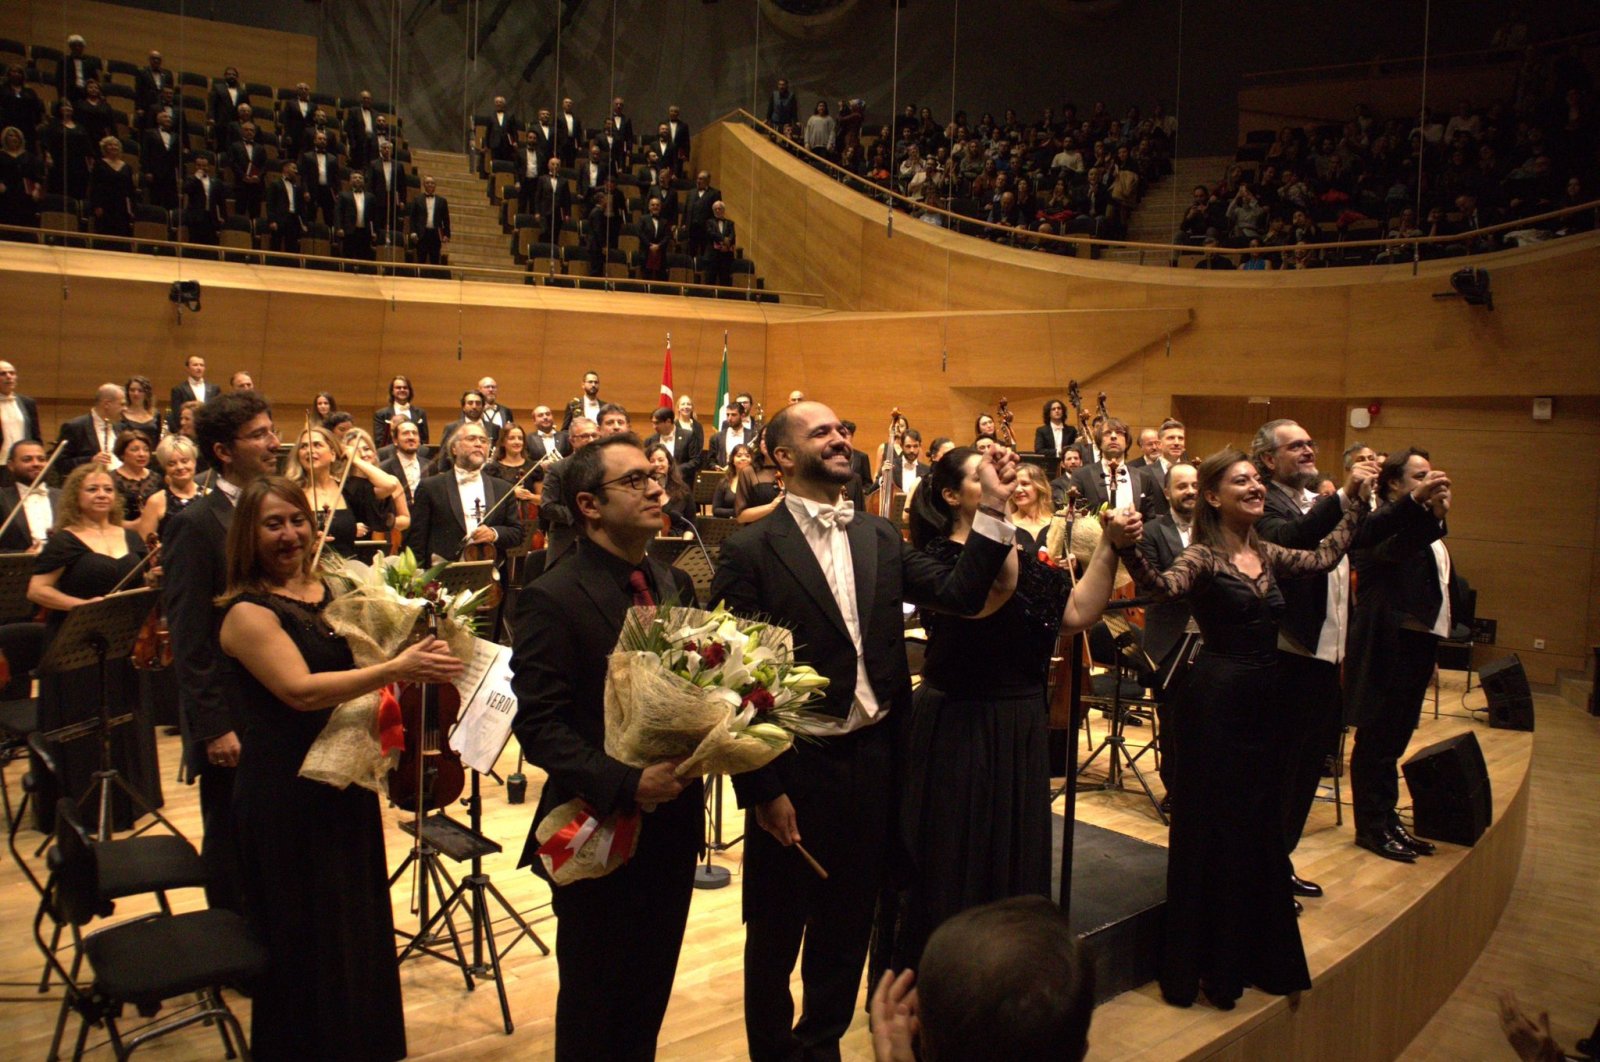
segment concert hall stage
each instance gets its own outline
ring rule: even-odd
[[[1460,714],[1460,675],[1446,675],[1443,719],[1426,710],[1413,750],[1470,727],[1482,745],[1494,789],[1494,824],[1472,850],[1443,845],[1439,855],[1410,866],[1387,862],[1353,847],[1349,821],[1336,828],[1331,804],[1317,804],[1295,862],[1301,874],[1326,886],[1328,898],[1307,901],[1301,924],[1314,986],[1297,1001],[1247,991],[1235,1011],[1223,1013],[1201,1004],[1186,1010],[1166,1006],[1153,983],[1143,983],[1108,1000],[1095,1012],[1090,1059],[1307,1058],[1388,1059],[1402,1053],[1478,958],[1511,893],[1529,824],[1532,734],[1493,730]],[[492,984],[466,993],[459,972],[435,960],[410,960],[402,970],[410,1057],[447,1060],[550,1057],[557,964],[523,941],[504,958],[515,1035],[504,1035]],[[1146,798],[1135,791],[1079,793],[1074,922],[1137,940],[1153,939],[1153,906],[1162,896],[1165,832]],[[740,846],[716,858],[734,873],[729,888],[695,893],[680,968],[660,1044],[661,1059],[743,1059]],[[510,806],[498,784],[485,782],[485,832],[506,849],[485,862],[494,882],[552,945],[556,935],[545,886],[513,866],[530,822],[542,777],[529,767],[528,803]],[[8,857],[0,865],[0,981],[36,981],[41,964],[28,930],[37,899]],[[42,1058],[59,996],[36,1002],[0,1002],[0,1023],[15,1058]],[[196,790],[171,781],[179,745],[175,736],[159,739],[168,815],[194,838],[200,834]],[[218,1053],[214,1032],[196,1028],[158,1042],[148,1050],[156,1058],[212,1058]],[[870,1036],[861,1013],[844,1041],[844,1059],[870,1060]],[[386,808],[389,863],[397,866],[410,840],[394,825],[402,816]],[[1145,914],[1121,924],[1100,901],[1117,893]],[[407,881],[394,888],[396,924],[414,928]],[[729,799],[725,834],[731,838],[743,831],[743,818]],[[173,896],[176,909],[194,909],[204,901],[194,890]],[[1151,974],[1118,963],[1112,976],[1139,983]],[[514,741],[498,764],[503,777],[518,766]],[[117,904],[118,919],[154,908],[129,901]],[[6,773],[15,800],[23,767],[13,763]],[[230,996],[230,1003],[248,1024],[249,1000]],[[0,989],[7,999],[32,996],[26,986]],[[1525,996],[1538,1008],[1542,986],[1528,983]],[[39,837],[24,830],[18,841],[30,853]],[[1539,697],[1541,714],[1555,700]],[[1484,703],[1476,689],[1466,703]],[[1155,952],[1142,943],[1145,963]]]

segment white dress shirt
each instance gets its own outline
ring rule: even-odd
[[[585,417],[598,423],[599,413],[601,407],[603,403],[597,399],[591,399],[585,395],[582,400],[582,415]]]
[[[206,387],[204,380],[196,381],[191,378],[188,381],[191,392],[196,400],[203,402],[206,397],[205,393]]]
[[[24,511],[23,516],[34,544],[42,546],[54,525],[54,512],[48,494],[48,489],[44,483],[37,484],[38,489],[34,490],[19,483],[15,485]]]
[[[1440,638],[1448,638],[1452,624],[1450,604],[1451,558],[1443,540],[1436,540],[1430,544],[1439,579],[1441,594],[1441,606],[1431,628],[1431,633]]]
[[[738,446],[747,443],[745,428],[740,428],[724,428],[724,441],[723,454],[725,459],[731,460],[732,451]]]
[[[481,522],[482,515],[487,512],[489,502],[481,471],[469,471],[458,468],[454,470],[458,493],[461,501],[465,527],[468,537],[474,532]]]
[[[421,462],[416,454],[409,455],[396,451],[396,458],[408,485],[408,493],[414,494],[417,487],[420,482],[422,469]]]
[[[1295,655],[1312,657],[1334,665],[1342,663],[1345,653],[1349,624],[1350,586],[1350,562],[1347,554],[1326,575],[1326,596],[1324,618],[1315,647],[1302,646],[1280,629],[1278,644],[1280,649]],[[1308,490],[1292,491],[1275,481],[1270,489],[1285,491],[1302,514],[1308,512],[1318,500],[1318,495]],[[1342,489],[1338,495],[1342,507],[1344,500]]]
[[[1065,426],[1052,424],[1049,425],[1054,441],[1054,452],[1059,456],[1063,450]]]
[[[26,419],[17,396],[13,394],[9,396],[0,396],[0,433],[4,440],[4,452],[0,454],[0,461],[8,460],[11,448],[26,435]]]
[[[116,439],[116,426],[103,418],[96,412],[91,411],[92,422],[96,434],[99,450],[112,458],[107,468],[114,469],[118,467],[123,463],[114,455],[113,449]]]
[[[430,228],[436,227],[434,219],[437,196],[424,196],[426,215],[425,227]]]

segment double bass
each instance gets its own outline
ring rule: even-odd
[[[898,406],[894,406],[891,413],[888,435],[883,451],[883,458],[878,473],[878,488],[867,500],[866,504],[869,511],[892,520],[894,513],[893,501],[897,491],[893,460],[896,452],[896,445],[907,424]]]
[[[997,406],[996,418],[998,426],[998,440],[1005,446],[1014,451],[1018,449],[1013,426],[1014,414],[1010,409],[1008,399],[1002,396],[999,400]]]

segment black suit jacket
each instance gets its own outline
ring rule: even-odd
[[[182,138],[176,128],[172,132],[172,140],[169,147],[163,140],[158,129],[148,129],[142,137],[139,160],[141,177],[148,179],[152,187],[163,186],[176,190],[184,147]]]
[[[570,445],[567,432],[563,431],[555,431],[549,445],[537,431],[529,431],[526,438],[529,456],[535,460],[543,460],[552,450],[563,455],[570,453]]]
[[[586,158],[578,162],[578,193],[585,203],[592,202],[593,192],[604,189],[606,178],[615,176],[615,170],[607,156],[603,152],[597,164],[598,174],[591,173],[591,162]]]
[[[662,215],[658,217],[647,213],[642,216],[637,225],[637,232],[641,247],[641,254],[647,253],[651,244],[663,244],[663,256],[671,251],[672,226],[663,209]]]
[[[173,72],[165,67],[159,71],[153,71],[147,66],[137,70],[135,77],[135,100],[138,111],[145,112],[161,100],[161,89],[169,87],[175,88],[175,78]]]
[[[163,548],[163,600],[172,641],[189,773],[195,775],[210,769],[203,747],[207,741],[238,729],[231,671],[222,657],[217,640],[221,617],[213,599],[226,590],[226,539],[235,508],[219,488],[188,506],[169,520]]]
[[[427,210],[427,200],[425,195],[420,195],[411,201],[408,207],[408,217],[411,236],[418,236],[426,230]],[[450,238],[451,234],[449,206],[445,196],[435,194],[436,202],[434,220],[434,227],[443,238]]]
[[[24,429],[20,439],[9,439],[4,436],[3,429],[0,429],[0,452],[13,443],[18,441],[29,440],[42,442],[36,402],[33,398],[18,394],[16,398],[19,412],[23,415]]]
[[[344,133],[349,161],[352,168],[364,168],[371,159],[376,157],[378,152],[377,141],[379,134],[378,113],[375,109],[371,112],[373,117],[373,129],[369,134],[360,105],[350,111],[344,125]]]
[[[208,116],[219,136],[226,127],[237,120],[239,104],[249,102],[242,84],[234,88],[238,95],[237,101],[230,94],[226,82],[213,82],[208,94],[207,107]]]
[[[1056,446],[1054,434],[1050,425],[1042,424],[1035,429],[1033,452],[1061,457],[1061,450]],[[1073,445],[1078,435],[1077,429],[1071,424],[1064,424],[1063,429],[1063,447],[1069,447]]]
[[[492,158],[506,160],[513,159],[522,128],[521,124],[517,118],[508,112],[504,112],[503,121],[496,120],[496,115],[491,111],[485,134],[485,147]]]
[[[708,243],[715,245],[726,243],[735,244],[737,240],[735,223],[724,216],[721,220],[714,217],[706,223],[706,234]],[[720,253],[732,254],[731,250]]]
[[[453,471],[423,479],[416,490],[405,544],[423,564],[429,564],[436,554],[453,561],[459,558],[467,534],[465,518]],[[506,551],[521,544],[525,534],[518,506],[508,502],[495,509],[487,523],[497,532],[496,555],[502,559]],[[486,505],[491,508],[512,489],[510,483],[484,475]]]
[[[228,146],[226,155],[228,167],[232,173],[234,185],[243,184],[247,169],[264,183],[264,173],[267,159],[264,147],[259,141],[247,146],[243,141],[236,141]]]
[[[1075,470],[1070,481],[1077,486],[1084,502],[1092,511],[1108,501],[1104,467],[1097,463]],[[1155,486],[1143,468],[1126,468],[1133,490],[1134,506],[1147,520],[1158,513],[1155,497],[1163,492]]]
[[[73,57],[68,53],[60,61],[58,72],[58,91],[60,95],[75,101],[85,97],[86,90],[78,85]],[[85,84],[91,79],[99,82],[102,86],[106,83],[100,58],[86,54],[80,58],[83,66],[83,80]]]
[[[1145,607],[1144,652],[1159,666],[1178,644],[1193,613],[1186,598],[1170,602],[1155,602]],[[1167,570],[1184,549],[1178,528],[1169,515],[1162,515],[1146,523],[1144,536],[1139,545],[1147,563],[1158,572]]]
[[[571,561],[531,582],[519,596],[514,624],[513,688],[518,703],[512,728],[530,762],[545,770],[547,777],[518,866],[532,865],[541,878],[547,876],[537,856],[536,827],[550,810],[574,798],[582,798],[600,818],[632,807],[642,770],[613,758],[604,752],[604,695],[608,656],[615,647],[631,598],[618,580],[625,563],[585,539]],[[661,805],[646,818],[646,828],[678,832],[688,847],[699,843],[703,811],[701,784],[697,779],[673,800]],[[694,602],[693,584],[686,573],[647,558],[645,565],[659,601]]]
[[[690,481],[698,474],[704,451],[704,430],[702,425],[696,420],[690,428],[686,428],[679,422],[675,420],[673,442],[674,458],[686,480]]]
[[[951,568],[908,546],[890,521],[859,512],[847,528],[856,585],[863,651],[869,681],[882,709],[897,726],[911,706],[910,676],[904,644],[903,601],[966,616],[978,612],[1011,548],[977,534],[971,535],[957,564]],[[843,719],[848,716],[856,691],[857,654],[838,604],[828,589],[828,583],[788,505],[779,505],[769,517],[741,529],[723,543],[711,593],[712,601],[724,601],[735,614],[765,618],[793,632],[798,658],[831,680],[817,711]],[[764,802],[788,791],[785,775],[795,759],[792,749],[762,769],[734,778],[741,805]]]
[[[376,214],[380,208],[378,203],[370,193],[363,191],[364,207],[363,222],[358,230],[355,192],[347,190],[339,196],[337,213],[339,229],[347,235],[360,231],[365,231],[369,240],[377,242],[377,227]]]
[[[92,414],[87,413],[61,423],[57,441],[64,440],[69,444],[57,462],[56,468],[64,476],[76,467],[93,459],[102,449],[93,421]]]
[[[312,124],[317,105],[309,100],[305,102],[303,111],[301,101],[297,98],[282,102],[279,112],[279,128],[286,151],[293,151],[297,149],[305,132]]]
[[[672,138],[672,144],[678,160],[687,160],[691,154],[692,146],[692,137],[689,125],[680,118],[674,123],[669,120],[668,124],[669,134]],[[675,170],[681,171],[682,166],[675,166]],[[674,124],[676,125],[676,130],[672,129]]]
[[[394,476],[400,481],[405,493],[408,509],[414,506],[414,495],[408,479],[398,457],[390,446],[379,452],[380,461],[379,465],[380,469]],[[427,469],[430,455],[427,447],[421,447],[417,453],[421,474],[418,485],[419,489],[423,480],[427,478]]]
[[[697,188],[689,191],[685,208],[685,216],[690,228],[703,230],[707,224],[714,216],[712,208],[713,204],[722,199],[721,190],[709,186],[706,190],[702,191]]]
[[[404,177],[404,166],[397,160],[389,159],[394,177],[392,189],[384,174],[382,158],[374,158],[366,167],[366,186],[368,191],[386,212],[392,191],[396,207],[395,212],[397,216],[406,203],[407,188]]]
[[[291,185],[286,179],[268,184],[266,200],[266,212],[269,223],[278,225],[281,232],[289,225],[291,217],[289,209],[290,195],[294,200],[294,217],[303,227],[308,211],[308,194],[305,185]]]
[[[552,120],[554,128],[556,153],[563,161],[563,165],[572,166],[576,158],[578,147],[586,142],[585,132],[581,122],[575,114],[556,113]],[[570,117],[572,127],[570,133],[567,124]]]
[[[541,218],[550,218],[553,207],[555,211],[555,221],[558,226],[570,217],[572,209],[572,200],[571,191],[565,178],[558,176],[553,178],[548,174],[544,174],[536,181],[533,199],[535,214]]]
[[[183,224],[189,228],[191,234],[207,224],[214,229],[219,229],[224,221],[223,205],[225,200],[225,189],[220,179],[213,175],[209,178],[209,189],[195,176],[187,177],[183,187]]]
[[[731,447],[727,443],[728,438],[726,428],[717,431],[712,437],[708,450],[713,467],[724,468],[728,465]],[[754,438],[754,432],[747,427],[743,431],[745,445],[750,444]]]
[[[1394,509],[1403,526],[1379,542],[1356,542],[1350,556],[1358,584],[1346,658],[1346,722],[1357,727],[1375,722],[1381,714],[1385,689],[1401,655],[1400,629],[1408,618],[1430,627],[1444,601],[1431,544],[1447,536],[1447,523],[1433,518],[1432,513],[1407,496],[1381,509]],[[1452,615],[1461,615],[1460,583],[1453,562],[1449,590]]]
[[[31,530],[27,522],[26,514],[18,514],[0,538],[0,552],[24,552],[31,548],[33,541]],[[22,492],[27,489],[16,483],[8,483],[0,489],[0,524],[9,518],[12,512],[20,503]],[[52,514],[57,511],[60,492],[58,488],[48,487],[46,491]]]
[[[319,180],[317,162],[317,154],[313,149],[302,153],[298,161],[301,185],[308,196],[313,196],[323,189],[332,190],[340,188],[341,170],[336,152],[330,143],[326,153],[326,181]]]
[[[376,411],[373,417],[373,437],[377,446],[384,447],[392,443],[389,432],[389,422],[394,414],[392,404]],[[426,411],[413,405],[409,410],[410,420],[418,426],[421,443],[425,449],[429,442],[429,429]]]
[[[169,397],[168,428],[169,433],[176,433],[179,428],[182,406],[195,398],[187,379],[171,389]],[[199,401],[205,402],[220,395],[222,391],[221,386],[208,382],[203,385],[204,398]]]

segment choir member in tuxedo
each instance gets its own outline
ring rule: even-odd
[[[613,130],[625,150],[623,154],[624,159],[632,149],[636,139],[631,118],[625,114],[625,100],[619,96],[613,99],[611,115],[608,119],[609,128]]]
[[[213,601],[227,589],[227,537],[237,499],[245,487],[259,478],[277,473],[277,439],[269,403],[255,391],[229,393],[206,402],[195,415],[197,442],[217,472],[213,490],[169,519],[163,546],[163,597],[179,684],[179,709],[188,779],[199,781],[203,828],[202,857],[208,869],[206,893],[209,906],[238,909],[240,889],[232,800],[234,777],[240,753],[237,695],[230,670],[221,659],[216,635],[221,617]]]
[[[618,133],[613,118],[608,118],[605,125],[596,138],[594,142],[598,144],[605,159],[612,172],[619,175],[627,172],[631,148]]]
[[[550,157],[548,145],[541,140],[536,127],[521,132],[520,140],[513,154],[512,160],[518,183],[518,213],[537,214],[536,201],[539,185],[546,172]]]
[[[565,461],[560,461],[550,466],[544,475],[539,516],[540,524],[546,535],[546,550],[545,571],[549,572],[555,564],[572,552],[578,537],[579,521],[574,511],[566,502],[567,495],[563,486]],[[598,423],[586,417],[581,416],[574,418],[568,433],[572,452],[574,456],[599,437]]]
[[[543,460],[552,453],[565,455],[569,450],[566,432],[557,430],[554,425],[554,415],[549,406],[541,404],[533,409],[533,426],[527,441],[529,456],[536,461]]]
[[[18,372],[14,364],[0,359],[0,458],[8,457],[11,448],[18,442],[27,439],[42,441],[36,402],[33,398],[17,393]]]
[[[735,223],[726,217],[725,206],[720,200],[713,204],[713,216],[706,226],[706,239],[709,250],[710,282],[722,286],[730,286],[732,282],[732,266],[735,255],[736,238]]]
[[[0,553],[38,552],[54,525],[60,490],[48,486],[38,479],[49,459],[43,444],[34,440],[21,440],[12,446],[6,465],[9,483],[0,487],[0,522],[7,520],[20,503],[24,511],[12,519],[0,541]]]
[[[641,276],[648,280],[666,280],[668,275],[667,255],[671,253],[672,241],[672,227],[662,216],[662,200],[653,194],[648,201],[647,210],[638,223],[637,230],[642,258]]]
[[[213,127],[214,133],[212,137],[214,149],[219,153],[225,153],[230,146],[243,139],[243,127],[248,124],[254,124],[254,110],[248,103],[241,103],[225,122]]]
[[[337,235],[342,241],[343,257],[371,261],[374,256],[374,246],[382,241],[379,233],[376,202],[365,187],[365,175],[359,170],[351,173],[349,190],[342,193],[339,198]]]
[[[379,467],[400,481],[404,488],[408,509],[413,508],[416,491],[426,473],[429,455],[421,443],[419,430],[415,423],[403,419],[398,421],[392,433],[394,440],[390,454],[380,460]]]
[[[555,1011],[556,1060],[652,1060],[671,991],[693,890],[694,863],[703,841],[703,785],[699,779],[679,779],[672,760],[632,767],[607,755],[604,738],[604,695],[608,660],[630,606],[693,600],[693,585],[685,573],[647,557],[647,547],[660,530],[664,494],[636,437],[624,433],[581,448],[560,467],[565,478],[563,503],[582,525],[571,559],[529,584],[519,598],[514,626],[513,689],[518,703],[513,728],[528,759],[548,774],[519,864],[550,880],[538,852],[537,825],[552,809],[577,797],[598,817],[645,810],[636,853],[617,870],[602,877],[550,886],[557,927],[558,994]]]
[[[1186,648],[1200,637],[1187,599],[1152,602],[1145,610],[1144,652],[1157,667],[1158,683],[1155,691],[1160,728],[1161,757],[1158,771],[1168,794],[1162,801],[1162,810],[1170,814],[1170,795],[1173,785],[1175,756],[1181,756],[1182,720],[1170,708],[1187,670],[1183,660]],[[1197,471],[1193,464],[1181,463],[1170,469],[1166,485],[1168,512],[1146,522],[1139,546],[1147,564],[1157,572],[1166,572],[1192,541],[1195,510],[1199,495]]]
[[[468,423],[454,432],[448,443],[451,466],[442,474],[425,478],[416,489],[411,523],[404,542],[423,563],[432,563],[435,556],[456,562],[468,544],[493,543],[497,560],[504,560],[506,551],[521,544],[525,535],[517,505],[510,502],[495,506],[510,490],[510,483],[482,474],[489,455],[489,437],[480,423]]]
[[[200,153],[195,159],[194,173],[184,182],[183,210],[182,217],[189,242],[216,245],[224,218],[224,186],[212,173],[209,157]]]
[[[679,167],[686,167],[689,162],[692,146],[692,135],[688,123],[682,120],[679,106],[673,105],[668,107],[668,117],[665,126],[673,148],[672,161]],[[669,157],[663,155],[664,160]]]
[[[253,220],[259,215],[264,196],[264,182],[267,158],[265,149],[257,140],[257,128],[253,122],[241,127],[241,139],[229,145],[226,151],[227,164],[232,175],[236,212]]]
[[[663,122],[658,125],[656,136],[646,144],[645,149],[647,153],[653,153],[656,157],[656,166],[670,166],[676,171],[679,167],[673,143],[667,123]]]
[[[606,403],[599,396],[600,379],[596,371],[585,372],[582,381],[582,394],[568,403],[563,417],[562,430],[569,431],[574,418],[581,416],[593,421],[598,425],[602,408]]]
[[[296,86],[296,96],[282,105],[279,112],[280,149],[287,155],[297,153],[301,143],[314,118],[316,106],[310,99],[310,86],[303,82]]]
[[[484,148],[493,161],[510,161],[514,159],[521,132],[521,125],[517,118],[508,112],[506,99],[502,96],[495,96],[493,103],[493,109],[485,133]]]
[[[1438,642],[1449,635],[1453,616],[1460,614],[1459,580],[1444,542],[1452,494],[1448,476],[1432,468],[1427,453],[1414,447],[1388,456],[1376,479],[1381,508],[1397,508],[1406,513],[1405,529],[1370,546],[1363,542],[1352,554],[1359,594],[1351,627],[1347,679],[1347,722],[1357,727],[1350,773],[1357,845],[1391,860],[1409,862],[1434,852],[1434,845],[1414,837],[1401,825],[1396,809],[1398,764],[1418,723],[1423,696],[1434,670]]]
[[[214,145],[220,150],[224,145],[217,138],[222,137],[227,126],[235,120],[240,105],[248,102],[236,67],[230,66],[225,69],[223,79],[213,82],[208,92],[207,113]]]
[[[88,82],[102,80],[102,63],[100,58],[86,54],[86,41],[81,35],[75,34],[68,37],[68,53],[59,64],[57,87],[60,96],[76,101],[86,97]]]
[[[581,122],[573,111],[573,101],[569,98],[564,98],[561,102],[561,110],[555,119],[555,153],[563,167],[572,168],[576,162],[579,145],[584,144],[587,139]]]
[[[370,91],[362,91],[359,97],[359,105],[347,114],[345,122],[345,139],[349,167],[358,171],[363,170],[377,154],[377,141],[382,132],[383,120],[373,107],[373,97]]]
[[[408,376],[396,375],[391,380],[389,386],[389,404],[373,413],[373,437],[380,449],[391,444],[391,423],[398,418],[409,420],[417,425],[422,446],[426,446],[430,440],[427,411],[415,405],[414,390]]]
[[[572,194],[566,180],[560,174],[561,163],[558,158],[552,157],[547,160],[545,175],[536,182],[533,193],[533,212],[540,220],[540,224],[546,227],[548,242],[555,242],[556,234],[571,215],[573,206]]]
[[[328,136],[319,131],[314,136],[311,149],[300,156],[299,167],[308,204],[306,216],[311,221],[320,210],[325,224],[332,228],[338,227],[335,191],[341,184],[340,166],[337,154],[333,151]]]
[[[607,180],[615,175],[615,171],[611,166],[608,158],[602,151],[601,146],[597,141],[590,143],[587,155],[578,167],[578,194],[581,200],[592,203],[595,192],[605,189]]]
[[[151,51],[148,56],[147,66],[138,70],[135,76],[135,100],[136,110],[140,113],[146,112],[159,103],[163,90],[175,89],[175,79],[171,70],[164,68],[163,57],[159,51]]]
[[[678,195],[673,186],[674,175],[671,166],[663,166],[657,171],[650,172],[649,178],[652,182],[645,194],[646,201],[654,197],[661,201],[660,215],[669,227],[675,227],[679,218],[679,208]]]
[[[393,144],[388,138],[379,140],[377,156],[368,165],[365,179],[368,192],[373,198],[376,211],[376,219],[379,229],[385,231],[390,228],[389,221],[392,216],[398,218],[406,202],[406,188],[404,168],[393,158]]]
[[[180,412],[185,404],[191,401],[205,403],[221,393],[221,386],[206,381],[206,359],[199,355],[189,355],[185,361],[185,379],[171,389],[169,402],[168,425],[169,432],[178,432]]]
[[[440,264],[442,255],[447,252],[451,234],[449,208],[446,198],[436,194],[436,183],[432,175],[423,179],[423,194],[411,202],[408,213],[410,237],[416,248],[417,262],[425,264]]]
[[[549,108],[541,108],[538,112],[536,122],[528,129],[538,133],[538,143],[541,151],[547,157],[554,155],[555,128]]]
[[[1050,399],[1045,402],[1042,414],[1042,423],[1036,428],[1032,451],[1059,458],[1063,451],[1074,444],[1078,434],[1077,429],[1068,422],[1066,405],[1059,399]]]
[[[126,406],[125,393],[119,385],[105,383],[97,389],[95,402],[89,413],[64,421],[60,427],[59,440],[67,442],[67,448],[58,459],[55,467],[64,474],[80,465],[94,461],[106,466],[109,471],[117,463],[113,451],[118,431],[118,423]]]
[[[754,438],[754,432],[748,429],[745,423],[743,409],[736,403],[730,403],[724,411],[724,426],[713,435],[709,448],[711,467],[722,468],[727,466],[729,457],[736,446],[750,443]]]
[[[513,409],[498,402],[498,384],[494,377],[486,376],[478,380],[476,388],[484,401],[483,420],[492,426],[491,431],[497,431],[515,420]]]
[[[714,215],[713,205],[722,201],[721,190],[711,185],[709,172],[701,170],[696,177],[696,186],[688,193],[684,213],[688,229],[688,235],[691,255],[698,258],[704,255],[708,245],[707,228]]]
[[[738,531],[724,543],[711,595],[742,615],[761,616],[792,631],[800,658],[831,680],[818,711],[831,720],[815,742],[799,743],[768,766],[734,779],[740,805],[749,809],[745,844],[745,1018],[751,1059],[837,1058],[839,1040],[852,1020],[878,892],[889,871],[896,817],[896,747],[912,701],[901,608],[906,601],[962,615],[979,613],[1011,550],[1015,531],[1003,516],[1016,475],[1016,455],[997,447],[979,466],[981,504],[970,535],[953,568],[908,547],[892,523],[840,504],[840,491],[851,481],[851,448],[834,413],[821,403],[804,402],[779,410],[767,427],[768,444],[784,476],[788,496],[770,516]],[[796,1027],[789,983],[803,942],[804,1011]],[[812,871],[793,846],[803,841],[829,875],[825,880]]]
[[[178,206],[179,180],[183,150],[171,117],[164,113],[158,116],[156,126],[144,132],[140,149],[140,179],[147,189],[151,203],[172,211]]]
[[[328,151],[337,157],[341,151],[340,139],[337,130],[329,126],[327,113],[319,107],[313,114],[311,122],[302,133],[299,142],[294,147],[291,153],[295,155],[301,155],[315,150],[316,137],[320,135],[325,137]]]
[[[1161,490],[1141,469],[1130,469],[1125,460],[1129,434],[1128,425],[1115,418],[1109,418],[1102,427],[1099,435],[1100,459],[1074,472],[1071,482],[1079,488],[1080,496],[1092,512],[1108,502],[1109,461],[1118,461],[1115,508],[1134,507],[1147,517],[1153,515],[1158,504],[1154,498]]]
[[[292,163],[285,163],[282,169],[282,179],[269,187],[266,202],[266,212],[271,249],[297,253],[308,208],[306,195],[300,184],[298,167]]]

